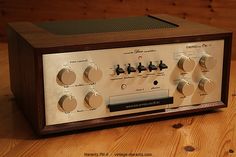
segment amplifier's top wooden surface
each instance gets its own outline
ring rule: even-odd
[[[230,33],[230,32],[220,29],[196,23],[190,22],[186,20],[166,15],[152,15],[154,16],[140,17],[133,17],[121,19],[97,20],[91,20],[59,22],[49,22],[36,24],[28,22],[24,22],[12,23],[9,24],[9,29],[13,29],[27,41],[35,48],[47,48],[68,46],[81,45],[85,45],[113,43],[114,46],[117,47],[125,42],[132,41],[140,42],[140,44],[147,39],[151,42],[153,40],[164,43],[167,42],[167,38],[176,38],[176,42],[178,42],[178,38],[182,37],[186,37],[186,41],[190,39],[187,37],[196,36],[202,36],[226,33]],[[91,30],[87,32],[85,31],[75,31],[69,32],[72,30],[83,30],[85,26],[87,31],[89,29]],[[148,23],[147,27],[141,23],[137,22],[144,21],[143,23]],[[153,25],[153,23],[158,23],[158,26]],[[64,29],[61,29],[59,28],[64,26]],[[107,31],[104,31],[104,27]],[[111,28],[117,28],[115,29],[109,29]],[[64,32],[60,31],[64,30]]]
[[[68,134],[39,139],[35,136],[30,126],[16,105],[16,102],[10,90],[7,48],[7,44],[0,44],[0,64],[1,68],[0,77],[1,77],[0,92],[0,156],[37,156],[48,157],[70,156],[81,157],[96,156],[96,153],[103,157],[107,154],[111,156],[122,154],[137,153],[136,157],[140,157],[142,154],[151,157],[171,157],[175,156],[180,157],[188,156],[209,157],[217,157],[236,156],[236,70],[235,72],[236,64],[234,60],[231,65],[231,75],[229,99],[229,103],[228,107],[212,113],[199,115],[195,115],[172,119],[159,121],[154,121],[147,123],[104,129],[85,132],[70,132]]]

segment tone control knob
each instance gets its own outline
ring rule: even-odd
[[[213,92],[213,90],[215,86],[214,82],[212,80],[205,78],[204,78],[200,80],[198,85],[199,89],[200,89],[205,92],[208,93],[210,93],[212,90]]]
[[[88,66],[85,70],[84,74],[87,79],[92,82],[96,82],[100,80],[102,77],[102,71],[97,67],[92,66]]]
[[[100,95],[96,92],[94,92],[92,91],[88,93],[85,98],[85,102],[91,107],[93,108],[97,108],[103,103],[103,99],[101,95]]]
[[[216,64],[216,60],[213,56],[206,54],[204,55],[200,58],[199,63],[203,68],[208,69],[212,69]]]
[[[178,85],[177,88],[177,90],[185,96],[189,96],[190,95],[194,92],[194,88],[193,84],[190,83],[185,80],[181,80]]]
[[[190,58],[186,56],[182,56],[178,62],[178,67],[183,70],[183,71],[188,72],[192,71],[195,65],[194,59],[193,61],[191,58]]]
[[[73,96],[67,95],[65,95],[61,97],[58,103],[61,108],[64,112],[69,112],[73,111],[76,107],[77,106],[77,102],[75,98]]]
[[[57,76],[57,77],[61,82],[62,83],[65,85],[70,85],[74,83],[76,79],[76,74],[71,70],[67,68],[63,68],[65,69],[60,70]]]

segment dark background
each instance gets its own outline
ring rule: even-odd
[[[176,16],[198,22],[227,29],[236,33],[236,0],[158,0],[89,0],[17,0],[0,0],[0,41],[7,41],[5,30],[6,23],[16,21],[32,21],[34,22],[43,21],[62,20],[77,19],[111,18],[118,17],[135,16],[149,14],[155,14],[164,13]],[[236,60],[236,53],[234,53],[236,49],[236,39],[234,35],[233,46],[233,57]]]

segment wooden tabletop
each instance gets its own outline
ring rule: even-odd
[[[236,69],[236,61],[232,61],[231,66],[231,76],[230,85],[229,104],[228,108],[222,109],[215,112],[192,115],[152,121],[148,123],[142,123],[124,126],[95,130],[84,132],[72,132],[49,137],[37,138],[34,134],[29,124],[16,105],[14,98],[10,90],[8,61],[7,48],[7,44],[0,42],[0,131],[0,156],[43,156],[56,157],[60,156],[93,157],[97,156],[104,157],[106,156],[131,157],[171,157],[176,156],[180,157],[184,156],[195,157],[231,157],[236,156]]]

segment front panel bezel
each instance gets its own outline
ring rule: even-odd
[[[39,129],[38,131],[40,135],[46,134],[65,131],[74,130],[78,130],[82,129],[121,123],[137,121],[169,116],[182,114],[196,112],[218,108],[225,107],[227,106],[228,91],[229,81],[229,75],[231,43],[231,33],[222,33],[224,34],[203,35],[199,36],[179,37],[166,39],[162,39],[140,40],[110,43],[100,43],[88,45],[78,45],[61,47],[39,48],[36,50],[40,53],[36,53],[37,60],[37,64],[36,66],[37,72],[36,76],[39,78],[37,83],[39,91],[37,91],[37,106],[39,111],[39,117],[38,121],[39,125]],[[224,57],[223,62],[227,64],[223,65],[222,91],[221,94],[221,102],[217,102],[206,104],[201,104],[197,106],[190,106],[185,108],[177,109],[170,110],[166,112],[152,112],[138,113],[129,115],[125,115],[113,117],[103,118],[78,122],[74,122],[49,126],[45,126],[45,115],[43,87],[43,80],[42,55],[46,53],[57,52],[79,51],[88,50],[104,49],[113,48],[130,47],[135,46],[158,45],[162,44],[175,43],[194,42],[199,41],[218,40],[223,39],[225,44],[224,51]]]

